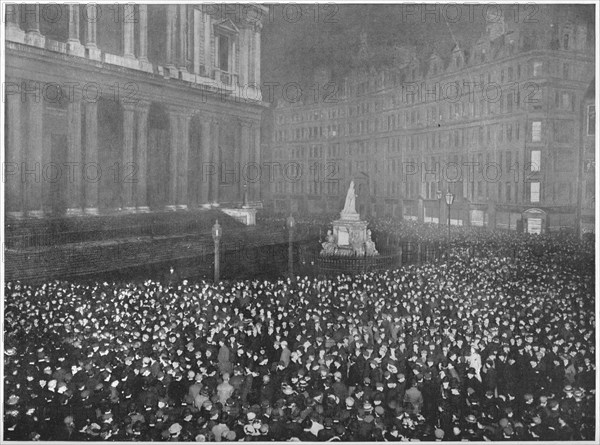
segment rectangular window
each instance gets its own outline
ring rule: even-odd
[[[218,38],[218,51],[219,69],[223,71],[227,72],[229,67],[229,39],[225,36],[220,35]]]
[[[535,77],[536,76],[540,76],[542,73],[542,62],[540,61],[537,61],[533,62],[533,71],[532,75]]]
[[[541,121],[534,121],[536,122],[532,122],[531,129],[531,141],[533,142],[537,142],[541,141]]]
[[[571,94],[567,92],[563,92],[562,95],[561,101],[561,105],[563,109],[567,110],[571,108]]]
[[[533,203],[538,203],[540,200],[540,183],[538,182],[531,182],[530,185],[530,202]]]
[[[539,150],[533,150],[531,151],[530,162],[530,171],[535,172],[539,172],[541,168],[541,151]]]

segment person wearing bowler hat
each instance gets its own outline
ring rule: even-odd
[[[240,280],[218,284],[178,281],[171,284],[150,281],[76,284],[57,280],[39,284],[5,283],[4,436],[8,440],[255,441],[296,439],[315,440],[593,440],[595,432],[595,351],[590,346],[595,326],[592,316],[594,297],[592,276],[563,267],[566,259],[584,265],[585,247],[570,239],[568,249],[552,238],[492,232],[480,233],[463,226],[464,244],[475,242],[486,253],[480,258],[454,254],[452,268],[445,263],[408,265],[402,269],[323,279]],[[518,263],[496,255],[501,245],[519,246],[523,251]],[[402,225],[421,240],[437,236],[418,225]],[[555,251],[539,259],[531,251],[551,248]]]

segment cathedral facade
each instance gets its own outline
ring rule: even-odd
[[[257,5],[209,5],[5,4],[6,32],[6,84],[4,89],[6,118],[5,209],[9,217],[70,215],[188,209],[217,203],[227,205],[241,203],[245,194],[252,203],[261,200],[259,182],[249,180],[248,165],[261,165],[260,138],[260,119],[264,106],[260,91],[260,55],[262,18],[266,9]]]

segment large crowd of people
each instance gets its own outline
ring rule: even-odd
[[[304,277],[214,283],[181,281],[167,284],[149,280],[140,283],[74,282],[53,281],[34,286],[16,282],[5,284],[4,433],[5,440],[148,441],[388,441],[411,440],[592,440],[595,436],[595,328],[593,248],[570,238],[461,231],[479,247],[480,256],[458,248],[443,262],[405,266],[397,270],[324,279]],[[518,258],[494,254],[499,245],[520,250]]]

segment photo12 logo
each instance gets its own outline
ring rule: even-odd
[[[80,100],[85,103],[96,103],[101,100],[109,100],[125,104],[135,104],[139,102],[139,87],[137,83],[131,82],[104,84],[93,82],[44,82],[32,81],[12,82],[3,82],[3,101],[19,96],[22,103],[29,101],[53,104],[71,103]]]

